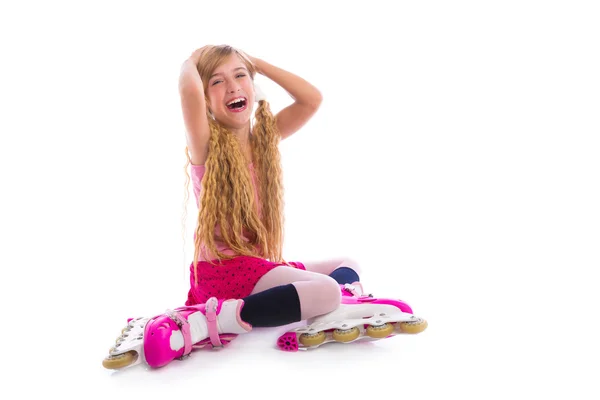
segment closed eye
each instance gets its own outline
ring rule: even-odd
[[[222,82],[222,80],[217,80],[212,82],[211,86],[213,86],[217,84]],[[245,77],[247,75],[243,73],[239,73],[241,74],[237,74],[236,77],[237,78]]]

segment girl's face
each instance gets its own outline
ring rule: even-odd
[[[226,127],[236,129],[244,128],[248,123],[250,119],[254,102],[254,88],[253,81],[250,74],[242,60],[235,54],[231,54],[220,66],[215,69],[207,84],[208,107],[217,121]]]

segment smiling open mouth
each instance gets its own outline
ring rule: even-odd
[[[244,98],[239,98],[235,99],[226,105],[229,110],[234,111],[240,111],[246,108],[247,102],[248,101]]]

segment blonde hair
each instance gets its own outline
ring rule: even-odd
[[[210,134],[208,149],[208,157],[205,164],[206,171],[202,181],[194,246],[194,278],[197,286],[197,265],[202,243],[218,260],[235,258],[217,251],[216,240],[223,242],[238,255],[254,256],[289,265],[282,257],[284,229],[284,215],[283,184],[280,155],[278,147],[280,136],[276,126],[275,118],[270,110],[268,102],[261,100],[255,114],[255,122],[250,139],[250,143],[256,175],[262,218],[259,218],[255,202],[253,185],[247,161],[236,136],[208,115]],[[199,60],[198,71],[204,84],[205,97],[209,78],[216,68],[231,54],[238,55],[254,80],[256,68],[244,53],[230,46],[222,45],[207,49]],[[186,176],[186,195],[189,183],[188,166],[192,163],[187,146],[185,152],[187,159],[184,169]],[[216,237],[215,232],[218,223],[222,237]],[[243,240],[242,235],[248,237],[248,242]],[[215,265],[211,260],[207,261]]]

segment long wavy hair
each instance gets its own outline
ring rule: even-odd
[[[289,265],[282,257],[282,251],[284,236],[284,217],[283,182],[279,147],[280,137],[273,114],[267,101],[261,100],[255,114],[255,121],[250,138],[250,142],[257,182],[258,197],[261,205],[261,217],[259,217],[248,163],[242,151],[239,141],[235,135],[212,118],[207,108],[210,131],[208,153],[199,201],[199,207],[194,244],[194,277],[197,285],[197,264],[202,245],[219,260],[224,259],[231,259],[239,255],[254,256]],[[253,80],[256,74],[256,67],[242,51],[226,45],[221,45],[207,49],[199,60],[197,68],[204,85],[204,94],[207,99],[207,84],[212,73],[232,54],[238,55],[247,68]],[[186,201],[189,194],[189,183],[188,166],[192,163],[187,145],[185,151],[187,162],[184,168],[186,176]],[[238,255],[232,256],[217,251],[216,241],[223,242]],[[215,230],[218,223],[221,235],[217,236]],[[203,253],[203,257],[212,264],[216,264]],[[248,241],[243,240],[242,235],[246,236]]]

